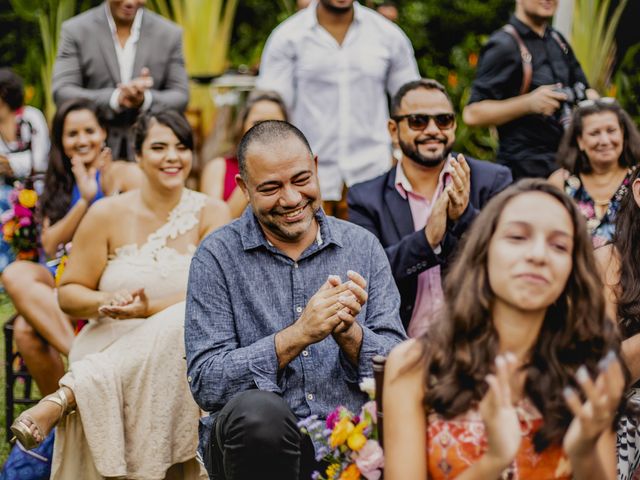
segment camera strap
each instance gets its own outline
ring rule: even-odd
[[[531,84],[533,74],[532,57],[530,52],[519,34],[513,25],[509,24],[505,24],[501,29],[511,36],[516,42],[519,49],[522,62],[522,82],[520,90],[520,96],[528,92]]]
[[[522,62],[522,82],[520,90],[520,95],[528,93],[531,83],[533,74],[532,59],[532,55],[521,37],[514,26],[510,24],[507,24],[502,27],[502,30],[511,36],[516,41],[520,54]],[[567,44],[555,30],[551,29],[551,35],[566,56],[570,52]]]

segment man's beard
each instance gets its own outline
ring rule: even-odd
[[[324,8],[334,14],[345,14],[351,12],[353,8],[353,4],[347,7],[339,7],[335,6],[330,3],[330,0],[320,0]]]
[[[436,157],[428,158],[421,154],[417,145],[414,143],[413,147],[399,138],[399,145],[404,155],[406,156],[418,164],[422,166],[431,168],[439,166],[449,155],[453,147],[445,145],[445,146],[441,154]]]

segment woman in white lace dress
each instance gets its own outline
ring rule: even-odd
[[[191,166],[193,142],[190,127],[184,118],[173,111],[142,116],[134,128],[137,159],[144,174],[142,189],[98,201],[85,216],[73,240],[74,246],[59,288],[60,306],[72,317],[91,319],[74,342],[70,355],[70,370],[60,381],[61,388],[21,415],[11,428],[24,446],[34,448],[57,423],[51,479],[77,479],[128,478],[135,479],[206,478],[195,459],[199,411],[189,392],[186,376],[183,333],[184,303],[190,260],[198,243],[211,231],[229,221],[230,215],[225,204],[183,187]]]

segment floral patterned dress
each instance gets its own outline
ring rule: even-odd
[[[488,447],[484,424],[478,410],[475,409],[452,419],[446,419],[435,413],[430,414],[428,419],[427,436],[428,476],[429,480],[446,480],[455,478],[480,459]],[[533,404],[527,400],[520,401],[516,408],[522,431],[522,442],[513,463],[502,473],[500,478],[506,480],[536,479],[555,480],[567,480],[571,478],[571,465],[560,445],[552,445],[539,453],[534,450],[533,440],[535,433],[540,429],[543,419]]]
[[[606,212],[602,217],[598,218],[595,206],[595,202],[584,187],[580,178],[578,175],[571,175],[566,178],[564,184],[564,190],[577,204],[582,213],[586,217],[588,230],[592,238],[594,249],[611,242],[615,229],[615,220],[622,199],[627,192],[633,170],[630,169],[614,194],[609,201]]]

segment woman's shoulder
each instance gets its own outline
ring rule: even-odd
[[[93,217],[107,220],[116,218],[121,220],[132,211],[132,205],[134,205],[140,201],[139,196],[137,191],[129,191],[117,195],[107,196],[96,200],[91,206],[87,214]]]
[[[389,354],[385,366],[385,375],[397,375],[417,371],[421,376],[423,371],[421,364],[421,360],[424,354],[424,347],[419,339],[410,339],[399,344],[394,347]]]
[[[220,200],[199,192],[192,192],[198,195],[204,197],[204,205],[200,212],[200,216],[201,230],[207,233],[231,221],[231,215],[229,207],[226,202]]]
[[[561,168],[552,173],[548,178],[549,183],[550,183],[558,188],[563,189],[566,181],[570,176],[570,172],[563,168]]]

